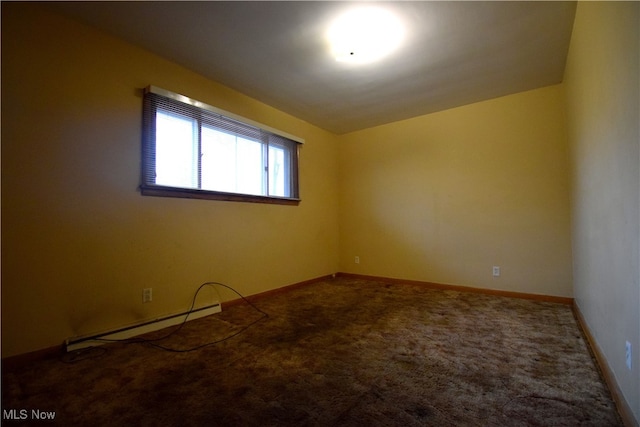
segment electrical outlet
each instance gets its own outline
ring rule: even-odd
[[[492,272],[494,277],[496,277],[500,276],[501,272],[500,271],[500,267],[498,266],[493,266]]]
[[[629,370],[632,370],[632,346],[630,342],[628,341],[626,341],[626,365]]]
[[[361,263],[360,262],[360,260],[359,256],[355,256],[354,262],[357,264]]]
[[[147,303],[152,301],[152,288],[144,288],[143,291],[143,303]]]

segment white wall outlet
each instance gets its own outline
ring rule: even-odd
[[[152,301],[152,288],[144,288],[143,291],[143,303],[147,303]]]
[[[360,262],[360,260],[359,256],[355,256],[354,262],[357,264],[361,263]]]
[[[630,342],[628,341],[626,341],[626,365],[629,370],[632,370],[632,346]]]
[[[498,266],[493,266],[492,273],[494,277],[496,277],[500,276],[501,272],[500,271],[500,267]]]

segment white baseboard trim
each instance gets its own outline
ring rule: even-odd
[[[125,340],[143,334],[179,324],[185,322],[185,316],[188,316],[187,321],[193,320],[217,313],[221,312],[222,308],[220,303],[216,303],[196,309],[190,312],[186,312],[170,315],[117,329],[93,335],[67,339],[65,343],[65,348],[67,352],[78,350],[84,348],[110,343],[106,340]]]

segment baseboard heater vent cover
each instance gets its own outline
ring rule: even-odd
[[[220,303],[215,303],[210,305],[193,310],[190,313],[186,312],[167,316],[106,332],[99,334],[89,336],[72,338],[66,340],[65,345],[66,351],[69,352],[85,348],[106,344],[110,341],[101,341],[104,340],[122,340],[134,337],[143,334],[179,324],[185,321],[185,317],[188,314],[187,322],[193,320],[223,311]]]

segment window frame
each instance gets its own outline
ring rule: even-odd
[[[292,135],[179,94],[153,86],[148,86],[144,92],[141,182],[139,188],[142,195],[147,196],[170,197],[211,200],[293,205],[298,205],[301,200],[299,196],[299,148],[304,143],[304,139]],[[206,189],[160,185],[155,183],[156,173],[156,111],[167,111],[158,102],[174,105],[185,112],[184,117],[195,118],[198,122],[199,132],[205,119],[201,120],[196,117],[201,114],[218,117],[219,119],[237,123],[240,126],[251,128],[262,135],[260,142],[267,151],[272,145],[276,146],[284,140],[289,147],[285,147],[289,156],[291,185],[289,187],[290,196],[261,195],[219,191]],[[268,159],[264,165],[267,176]],[[269,190],[269,181],[266,185],[267,193]],[[235,135],[243,136],[243,132],[239,132]],[[200,150],[198,156],[203,155]],[[183,115],[179,113],[171,112],[178,115]],[[270,141],[272,137],[276,142]],[[198,170],[199,176],[202,170]]]

